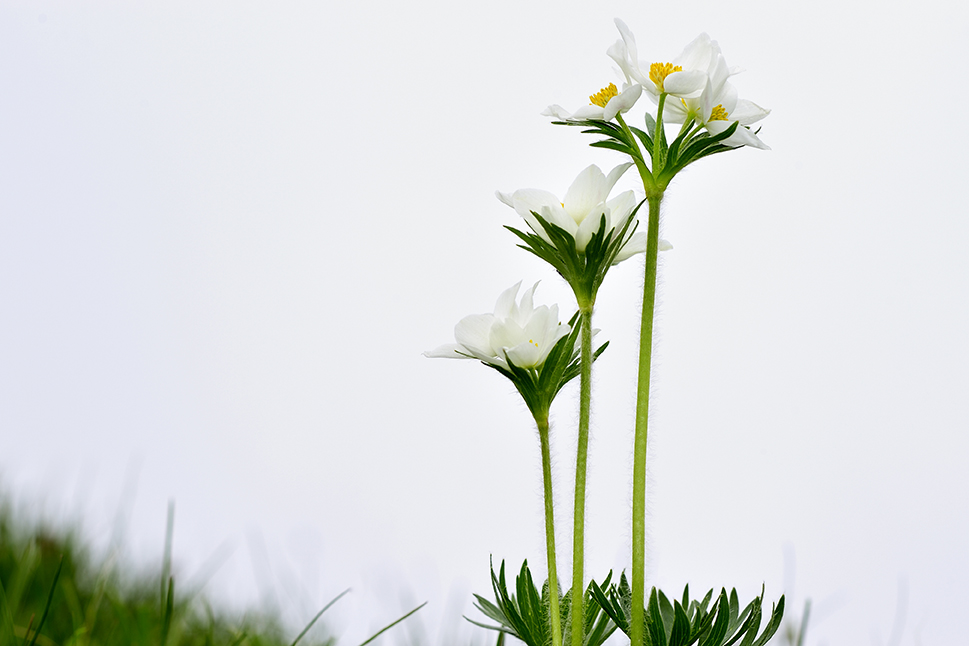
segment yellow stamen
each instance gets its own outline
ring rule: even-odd
[[[528,342],[533,345],[537,348],[539,347],[538,343],[535,342],[531,339],[529,339]]]
[[[608,104],[609,100],[619,94],[618,90],[615,84],[611,83],[608,86],[602,89],[597,93],[589,97],[592,104],[604,108]]]
[[[717,106],[713,108],[711,115],[707,121],[713,121],[722,120],[724,121],[728,120],[728,115],[727,111],[723,108],[722,104],[718,104]]]
[[[670,73],[682,71],[682,66],[674,66],[670,63],[654,63],[650,65],[649,79],[653,81],[657,88],[661,93],[665,92],[664,83],[665,79]]]

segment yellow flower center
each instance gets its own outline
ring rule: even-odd
[[[665,92],[664,81],[669,74],[682,71],[682,66],[674,66],[670,63],[654,63],[650,65],[649,79],[653,81],[657,88],[661,93]]]
[[[538,343],[531,339],[529,339],[528,342],[537,348],[539,347]]]
[[[727,111],[723,108],[722,104],[718,104],[712,111],[708,121],[728,120],[728,115]]]
[[[597,93],[589,97],[592,104],[605,108],[611,98],[618,96],[619,92],[615,84],[611,83],[608,86],[602,89]]]

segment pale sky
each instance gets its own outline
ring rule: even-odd
[[[667,193],[662,232],[675,248],[662,255],[650,443],[648,575],[667,592],[737,586],[743,597],[788,595],[792,617],[813,599],[809,646],[953,644],[964,635],[969,433],[969,274],[964,112],[969,9],[938,0],[869,4],[821,2],[563,3],[149,3],[3,2],[0,14],[0,481],[13,500],[48,518],[80,519],[93,543],[105,547],[118,526],[131,560],[153,569],[160,563],[167,501],[176,500],[175,558],[186,581],[225,543],[232,549],[207,591],[235,608],[262,598],[301,623],[347,586],[355,589],[328,617],[347,646],[419,601],[430,642],[444,643],[441,626],[458,625],[467,644],[471,591],[489,595],[488,555],[545,573],[540,456],[530,417],[509,383],[481,365],[425,359],[421,352],[452,340],[453,325],[466,314],[487,312],[508,285],[541,281],[536,300],[574,312],[570,292],[547,266],[518,248],[504,226],[522,223],[493,193],[534,186],[561,194],[588,163],[608,169],[625,160],[539,115],[552,102],[574,110],[603,85],[619,80],[605,51],[618,37],[612,18],[621,16],[637,35],[643,59],[670,60],[702,30],[720,42],[742,96],[773,110],[759,135],[773,150],[740,150],[700,161],[677,177]],[[611,345],[596,366],[588,507],[587,574],[628,567],[631,448],[642,259],[615,267],[599,296],[595,324]],[[576,392],[567,388],[553,409],[560,577],[568,573]],[[616,188],[637,186],[631,173]]]

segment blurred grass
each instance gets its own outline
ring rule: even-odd
[[[163,569],[156,577],[138,573],[113,557],[95,558],[81,541],[76,531],[47,527],[15,518],[9,504],[0,498],[0,646],[291,646],[299,641],[302,646],[333,646],[335,640],[330,637],[314,637],[305,630],[299,636],[287,635],[280,618],[264,612],[248,612],[242,619],[218,612],[200,594],[181,595],[170,573],[171,511]]]

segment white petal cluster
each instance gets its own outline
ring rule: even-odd
[[[635,105],[642,93],[642,87],[638,84],[624,84],[622,92],[610,98],[604,107],[590,102],[590,105],[581,107],[574,112],[569,112],[557,104],[551,105],[543,111],[542,115],[565,121],[570,120],[580,121],[585,120],[601,120],[610,121],[620,113],[625,113]]]
[[[558,322],[558,305],[534,307],[533,296],[538,283],[523,293],[520,303],[515,301],[521,281],[502,293],[497,300],[493,314],[478,314],[465,317],[455,327],[455,339],[458,343],[442,345],[434,350],[425,352],[424,356],[432,358],[472,358],[508,370],[508,360],[515,366],[528,369],[541,367],[558,341],[570,333],[570,325]]]
[[[633,191],[626,191],[611,199],[608,195],[618,180],[633,164],[625,163],[614,168],[606,176],[595,164],[585,168],[572,183],[562,200],[549,191],[537,189],[520,189],[510,194],[497,191],[496,196],[505,204],[515,209],[533,231],[547,242],[552,243],[544,229],[532,213],[536,213],[548,222],[561,228],[574,237],[578,253],[583,253],[592,237],[599,227],[601,218],[605,216],[607,233],[624,226],[633,215],[637,202]],[[614,262],[619,262],[646,250],[646,231],[637,231],[627,239]],[[659,248],[671,248],[664,240]]]
[[[607,53],[619,66],[628,84],[636,83],[641,85],[646,92],[656,99],[664,92],[675,97],[688,98],[700,96],[706,83],[705,71],[691,65],[684,65],[683,55],[674,60],[672,64],[649,63],[639,60],[635,37],[623,21],[617,18],[615,22],[622,38],[608,49]],[[678,66],[683,69],[674,72]]]
[[[764,149],[770,148],[746,127],[766,117],[771,112],[750,101],[739,98],[737,91],[727,79],[743,70],[728,67],[719,45],[703,32],[683,49],[680,55],[674,58],[668,69],[681,69],[664,76],[665,90],[674,100],[668,98],[664,105],[664,120],[670,123],[685,123],[691,120],[714,135],[722,133],[736,121],[740,124],[734,133],[721,143],[735,147],[744,145]],[[607,52],[619,66],[628,82],[641,83],[654,101],[658,101],[660,89],[652,79],[658,75],[645,73],[644,69],[651,70],[652,66],[638,60],[635,36],[618,17],[615,21],[622,37]]]

